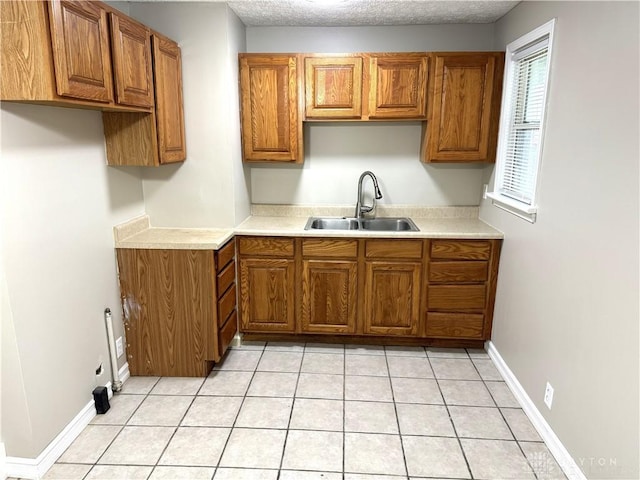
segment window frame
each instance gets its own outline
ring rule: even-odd
[[[494,180],[493,192],[489,192],[485,195],[492,200],[493,205],[509,212],[532,223],[536,221],[538,210],[538,203],[539,183],[544,145],[547,107],[550,87],[553,41],[556,18],[555,18],[508,44],[506,48],[506,62],[504,76],[504,86],[502,99],[496,162],[496,174]],[[519,62],[532,47],[545,41],[547,50],[546,81],[542,103],[542,109],[539,132],[540,138],[537,154],[537,164],[533,174],[533,194],[530,204],[503,194],[499,192],[504,184],[507,152],[512,123],[514,117],[513,92],[518,85],[514,77],[514,70]]]

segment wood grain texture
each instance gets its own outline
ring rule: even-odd
[[[58,95],[109,103],[113,101],[112,72],[108,30],[107,11],[99,2],[76,2],[61,0],[50,0],[49,5],[50,22],[57,91]]]
[[[336,257],[340,258],[356,258],[358,250],[358,241],[354,239],[350,240],[322,239],[304,239],[302,242],[302,255],[305,257],[319,257],[332,258]]]
[[[414,336],[418,334],[420,322],[420,307],[421,279],[422,267],[420,263],[409,262],[369,261],[366,265],[366,272],[364,298],[364,334],[371,334],[397,335]]]
[[[432,80],[430,90],[432,96],[423,149],[424,161],[431,162],[495,162],[495,151],[497,139],[497,124],[499,120],[499,106],[497,98],[501,95],[502,73],[504,54],[499,52],[434,53],[433,69],[431,74]]]
[[[207,345],[212,343],[218,346],[217,329],[211,328],[215,324],[213,257],[212,252],[201,250],[140,250],[118,249],[117,253],[129,367],[132,375],[193,376],[206,376],[210,368],[207,357]]]
[[[239,54],[241,103],[241,118],[243,157],[244,161],[270,161],[300,163],[303,161],[302,143],[302,119],[299,114],[298,92],[301,81],[298,69],[298,56],[282,54],[265,55],[257,54]]]
[[[445,338],[480,339],[484,338],[483,325],[484,327],[484,315],[480,314],[442,313],[429,312],[426,317],[426,336],[430,337]]]
[[[217,274],[217,283],[218,299],[225,293],[230,286],[235,283],[236,271],[235,266],[235,262],[230,262],[221,272]]]
[[[184,123],[182,77],[181,51],[177,43],[153,31],[151,38],[153,49],[153,60],[155,87],[157,134],[160,164],[164,164],[184,161],[186,157],[186,143]]]
[[[429,282],[434,283],[476,283],[485,282],[488,277],[488,263],[479,261],[455,262],[431,262],[429,270]]]
[[[224,294],[220,293],[221,298],[218,300],[217,321],[218,326],[222,327],[230,315],[236,308],[236,291],[235,284],[232,284],[231,286]]]
[[[366,258],[390,258],[413,259],[421,259],[423,250],[423,240],[408,240],[404,239],[382,240],[366,240],[365,247],[365,254]]]
[[[224,355],[229,346],[238,330],[238,323],[237,314],[235,310],[234,310],[222,328],[220,329],[218,339],[219,340],[218,347],[220,358]]]
[[[293,257],[294,253],[294,240],[291,238],[267,237],[238,237],[238,250],[241,255],[266,256],[287,257]]]
[[[154,107],[153,77],[151,55],[151,44],[150,29],[126,16],[111,12],[109,16],[111,27],[111,41],[116,99],[116,103],[144,107]]]
[[[412,119],[420,120],[426,118],[426,100],[429,56],[425,53],[391,53],[387,54],[369,54],[368,116],[372,119]]]
[[[428,311],[472,312],[484,312],[486,299],[486,287],[483,283],[479,285],[429,285],[428,290]]]
[[[492,240],[491,243],[492,247],[491,256],[489,262],[489,277],[487,283],[487,293],[485,311],[484,335],[483,338],[487,339],[491,339],[492,324],[494,312],[495,300],[497,286],[499,265],[501,251],[503,240]]]
[[[430,254],[431,259],[474,260],[489,260],[491,253],[491,242],[484,240],[432,240]]]
[[[284,331],[293,332],[295,328],[295,263],[293,259],[264,258],[240,258],[240,279],[241,331]]]
[[[305,81],[305,119],[319,118],[324,119],[342,119],[346,118],[357,119],[362,116],[362,80],[363,58],[359,57],[345,56],[341,57],[304,57]]]
[[[305,332],[328,333],[356,333],[357,298],[357,261],[321,260],[304,260],[302,268],[302,325],[301,330]]]
[[[219,273],[223,271],[227,266],[234,259],[235,253],[235,242],[233,239],[229,241],[218,250],[217,250],[215,254],[216,264],[216,271]]]
[[[155,114],[150,113],[102,112],[108,166],[155,166],[159,165]]]

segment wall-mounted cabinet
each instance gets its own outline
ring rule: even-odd
[[[297,55],[275,54],[240,54],[240,92],[243,159],[248,162],[267,162],[303,163],[303,149],[302,124],[300,95],[299,60]]]
[[[425,162],[494,162],[495,158],[500,108],[504,59],[504,52],[490,52],[488,53],[437,53],[433,55],[430,90],[429,112],[422,149],[422,157]]]
[[[184,160],[186,156],[182,99],[180,51],[177,44],[102,2],[55,0],[46,1],[14,0],[0,2],[1,26],[0,61],[0,100],[102,110],[109,165],[156,165]]]

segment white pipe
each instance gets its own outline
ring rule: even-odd
[[[111,310],[107,307],[104,312],[107,332],[110,358],[113,382],[112,383],[112,390],[115,392],[119,392],[122,388],[122,383],[119,378],[119,374],[117,362],[117,356],[113,330]]]

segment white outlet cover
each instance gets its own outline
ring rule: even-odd
[[[122,337],[119,337],[116,341],[116,350],[117,356],[118,358],[122,356],[124,352],[123,351],[123,341]]]
[[[547,381],[544,397],[544,402],[547,406],[550,410],[551,409],[553,400],[554,390],[552,386]]]

